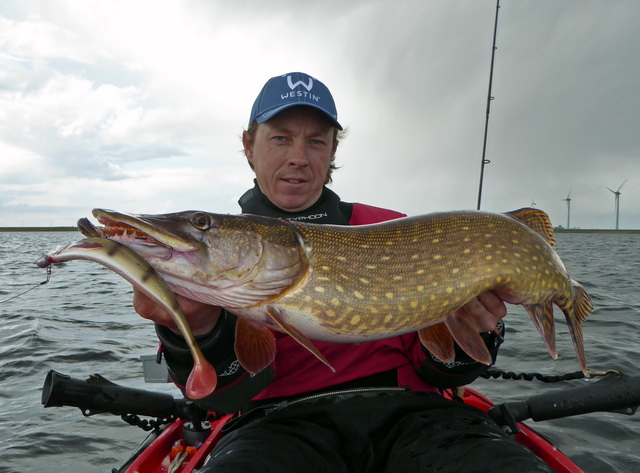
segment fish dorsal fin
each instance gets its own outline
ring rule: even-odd
[[[507,215],[521,222],[543,237],[551,247],[555,249],[556,243],[553,227],[547,214],[541,210],[533,208],[524,208],[506,213]]]

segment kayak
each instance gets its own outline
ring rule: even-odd
[[[228,415],[212,419],[209,414],[188,399],[176,399],[170,394],[120,386],[95,373],[85,380],[75,379],[51,369],[46,377],[42,392],[42,403],[44,407],[74,406],[80,408],[84,416],[105,413],[119,415],[128,422],[152,431],[120,467],[111,469],[110,473],[195,473],[204,463],[223,435],[223,428],[234,416]],[[519,401],[496,404],[472,388],[460,388],[455,392],[445,391],[445,398],[459,400],[488,414],[498,425],[507,426],[516,440],[540,458],[556,473],[579,473],[584,472],[554,445],[523,422],[528,419],[540,421],[604,411],[633,415],[640,406],[640,375],[629,376],[613,371],[593,375],[604,379],[570,387],[548,390]],[[155,417],[156,421],[141,420],[139,416]]]
[[[193,432],[188,421],[180,419],[173,421],[158,432],[154,432],[145,440],[120,469],[115,469],[110,473],[191,473],[200,468],[217,443],[223,435],[222,428],[233,416],[227,415],[209,424],[206,434],[197,448],[188,449],[189,439]],[[559,473],[583,473],[581,469],[545,438],[523,423],[518,423],[518,431],[515,435],[515,439],[521,444],[525,446],[545,462],[555,471]],[[471,388],[466,388],[462,397],[463,402],[486,412],[495,404],[486,397]]]

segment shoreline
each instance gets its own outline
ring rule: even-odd
[[[78,228],[75,226],[54,226],[52,227],[0,227],[0,233],[3,232],[78,232]],[[640,234],[640,229],[622,229],[618,230],[612,229],[564,229],[554,228],[554,233],[591,233],[614,234]]]
[[[54,226],[52,227],[0,227],[0,232],[72,232],[70,231],[77,232],[79,229],[75,226]]]
[[[640,230],[636,229],[621,229],[617,230],[613,229],[560,229],[554,228],[554,233],[558,234],[561,233],[590,233],[613,234],[636,234],[640,233]]]

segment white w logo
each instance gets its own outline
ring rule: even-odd
[[[306,84],[302,81],[301,80],[293,84],[291,76],[287,76],[287,82],[289,86],[292,90],[294,89],[299,85],[301,85],[306,88],[307,92],[311,90],[313,86],[313,80],[310,76],[308,84]]]

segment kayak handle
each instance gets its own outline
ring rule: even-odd
[[[581,386],[569,389],[558,389],[548,393],[533,396],[524,401],[510,402],[497,405],[489,409],[488,414],[500,425],[508,425],[514,432],[518,432],[517,423],[530,418],[535,421],[541,421],[566,417],[594,412],[615,412],[629,415],[633,415],[640,405],[640,376],[630,376],[620,375],[613,377],[608,377],[585,386]]]
[[[79,407],[85,417],[100,413],[111,413],[117,415],[126,415],[131,414],[161,418],[168,418],[175,417],[193,422],[195,426],[200,425],[207,413],[190,401],[183,399],[176,399],[170,394],[160,393],[139,389],[123,387],[106,379],[98,374],[94,374],[85,380],[79,380],[51,369],[46,376],[43,388],[41,401],[44,407],[53,407],[68,406]]]

